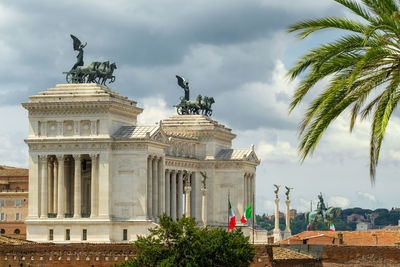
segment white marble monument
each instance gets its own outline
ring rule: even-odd
[[[72,242],[130,242],[137,239],[137,235],[145,235],[157,222],[157,216],[165,212],[175,220],[187,213],[202,223],[202,219],[212,226],[227,226],[227,195],[229,189],[235,214],[241,214],[251,201],[251,197],[255,191],[256,166],[260,163],[253,149],[231,149],[232,141],[235,136],[230,129],[207,117],[200,115],[175,115],[151,126],[137,126],[137,117],[143,110],[132,101],[107,87],[96,84],[60,84],[55,87],[31,97],[23,105],[29,112],[29,134],[26,140],[29,150],[29,211],[26,220],[28,240],[59,243]],[[189,172],[190,193],[185,206],[183,176],[184,170]],[[202,189],[200,170],[207,174],[207,195]],[[202,206],[208,209],[204,212]]]

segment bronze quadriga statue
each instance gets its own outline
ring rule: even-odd
[[[63,74],[66,74],[66,81],[69,83],[96,83],[100,84],[105,85],[107,81],[111,83],[115,81],[115,77],[113,74],[114,70],[118,68],[115,63],[111,63],[108,61],[101,62],[95,61],[84,67],[83,54],[83,49],[86,45],[86,42],[83,46],[81,42],[78,38],[71,34],[71,38],[73,39],[73,46],[74,50],[79,51],[77,57],[77,61],[71,69],[71,70],[67,72],[63,72]]]
[[[190,91],[189,88],[189,84],[187,80],[180,76],[176,75],[176,77],[178,80],[178,85],[183,88],[185,92],[185,96],[180,98],[181,102],[177,105],[173,105],[177,108],[177,113],[180,115],[197,115],[201,114],[207,116],[212,116],[212,109],[211,107],[214,102],[215,104],[214,98],[206,96],[203,97],[199,94],[195,100],[189,100]]]

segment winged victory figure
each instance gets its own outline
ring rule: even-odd
[[[276,198],[278,198],[279,187],[281,186],[275,184],[274,185],[276,189],[274,192],[276,194]]]
[[[74,35],[70,34],[71,37],[73,41],[73,47],[75,51],[79,51],[78,55],[77,56],[77,61],[74,65],[71,70],[75,70],[78,66],[82,66],[84,65],[83,56],[84,53],[83,48],[88,44],[86,43],[83,45],[81,41],[76,37]]]
[[[185,95],[184,100],[189,101],[189,82],[184,78],[178,75],[176,75],[176,77],[178,81],[178,85],[184,89],[185,93]]]
[[[289,194],[292,188],[285,186],[286,190],[287,190],[285,194],[286,194],[287,200],[289,200]]]

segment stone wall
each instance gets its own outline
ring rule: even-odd
[[[134,246],[127,244],[41,244],[26,244],[22,245],[0,245],[0,267],[40,266],[45,267],[56,266],[91,266],[102,267],[121,262],[129,258],[133,258],[135,254]],[[273,255],[273,248],[277,246],[263,245],[256,245],[256,255],[251,267],[272,266],[276,267],[299,266],[343,267],[346,266],[387,266],[389,267],[400,266],[400,247],[388,246],[364,246],[310,245],[308,250],[316,252],[322,250],[320,258],[310,259],[296,259],[292,258],[273,260],[279,255]],[[299,252],[299,246],[292,248]],[[285,246],[285,248],[290,248],[290,246]]]

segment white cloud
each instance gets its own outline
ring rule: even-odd
[[[172,108],[168,108],[166,103],[164,99],[158,98],[146,98],[142,99],[143,106],[140,107],[144,108],[144,109],[143,113],[138,116],[138,125],[152,125],[174,114],[175,110]]]
[[[329,206],[336,206],[344,209],[345,208],[349,207],[350,203],[351,203],[349,199],[341,196],[333,196],[329,198],[328,203]]]
[[[270,161],[274,161],[283,163],[294,162],[299,162],[297,154],[296,149],[291,146],[289,142],[284,141],[280,141],[278,140],[275,144],[269,143],[267,143],[264,141],[259,142],[256,148],[256,152],[259,158],[263,160]]]
[[[361,191],[357,192],[357,194],[363,198],[368,200],[371,201],[376,202],[376,197],[372,194],[364,192],[359,192]]]

